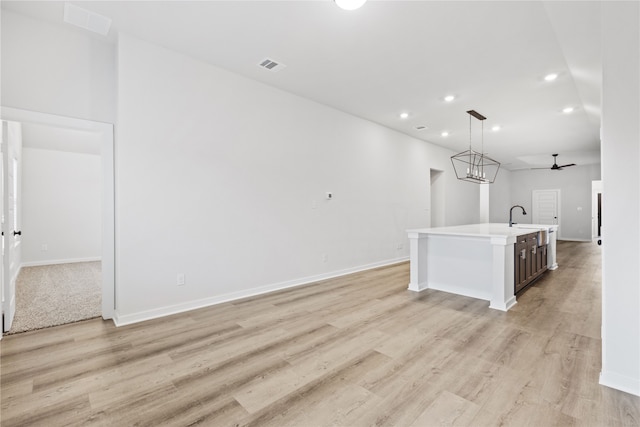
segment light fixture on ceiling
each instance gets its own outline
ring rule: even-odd
[[[442,137],[447,137],[449,136],[449,132],[447,131],[443,131],[441,134]]]
[[[477,183],[493,183],[497,175],[500,165],[500,163],[484,154],[483,149],[483,122],[486,118],[474,110],[468,110],[470,128],[469,149],[451,157],[452,162],[456,176],[460,180]],[[481,121],[482,126],[481,131],[481,152],[477,152],[472,149],[472,116]]]
[[[447,102],[452,102],[455,98],[455,96],[453,95],[448,95],[444,97],[444,100]]]
[[[562,113],[568,114],[573,112],[574,110],[574,108],[572,107],[567,107],[562,110],[564,112]]]
[[[496,132],[501,130],[501,126],[497,125],[495,125],[492,127],[492,131]]]
[[[558,76],[557,74],[553,73],[546,75],[544,78],[545,81],[554,81]]]
[[[404,112],[400,113],[400,118],[403,119],[407,119],[409,117],[409,113],[407,112]]]
[[[345,10],[354,10],[358,9],[363,6],[366,1],[367,0],[334,0],[335,3],[341,8]]]

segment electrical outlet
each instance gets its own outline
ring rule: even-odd
[[[397,248],[397,250],[402,250],[403,248],[403,243],[398,243]]]
[[[178,273],[177,276],[177,286],[184,286],[185,284],[185,274],[183,273]]]

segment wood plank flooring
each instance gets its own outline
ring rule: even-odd
[[[598,385],[601,362],[600,319],[600,247],[590,243],[559,242],[558,249],[559,270],[548,273],[518,298],[518,304],[507,313],[489,309],[487,302],[430,290],[418,294],[407,291],[409,267],[407,263],[381,268],[284,291],[119,328],[98,319],[5,337],[1,344],[1,426],[132,426],[228,426],[440,426],[527,426],[640,426],[640,398]]]

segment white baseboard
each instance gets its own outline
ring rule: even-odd
[[[427,282],[422,282],[420,283],[409,283],[408,288],[408,290],[415,292],[420,292],[429,288]]]
[[[63,259],[53,260],[36,261],[28,262],[23,262],[20,267],[26,267],[41,266],[63,264],[72,263],[101,261],[101,257],[90,257],[86,258]]]
[[[236,300],[268,293],[289,288],[305,285],[316,282],[376,268],[386,266],[402,263],[408,261],[409,256],[392,260],[388,260],[322,274],[264,286],[202,299],[159,308],[131,314],[119,314],[117,308],[114,314],[113,320],[116,326],[122,326],[193,310]]]
[[[20,265],[19,265],[14,274],[10,279],[13,283],[15,283],[20,273],[23,266],[22,264]],[[15,297],[15,294],[14,295]]]
[[[628,393],[638,396],[640,396],[640,379],[636,378],[627,377],[622,375],[610,372],[604,371],[600,373],[600,378],[599,383],[604,386],[605,386]]]
[[[561,237],[563,238],[558,237],[557,241],[564,241],[583,242],[593,242],[593,239],[585,239],[571,238]]]

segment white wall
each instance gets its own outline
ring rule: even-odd
[[[22,243],[22,265],[42,265],[54,263],[80,261],[101,258],[101,157],[96,155],[65,152],[24,147],[22,159],[22,226],[23,230]],[[42,245],[47,245],[47,251],[42,250]]]
[[[115,119],[115,46],[99,39],[85,35],[82,30],[68,25],[54,25],[6,10],[2,10],[1,19],[1,47],[2,51],[1,72],[1,102],[2,106],[112,123]]]
[[[512,205],[511,200],[511,171],[501,168],[493,184],[489,185],[489,223],[508,223],[509,219],[509,211]]]
[[[520,170],[511,172],[511,199],[512,205],[518,204],[523,206],[528,213],[524,217],[519,210],[514,210],[514,221],[521,223],[532,223],[532,190],[540,190],[561,189],[559,239],[591,241],[592,213],[591,207],[592,201],[592,180],[600,180],[600,164],[593,165],[577,166],[566,168],[560,171],[544,170]],[[508,222],[508,209],[505,217]]]
[[[636,2],[602,2],[603,21],[603,85],[602,150],[603,210],[602,244],[603,258],[603,363],[600,383],[640,395],[640,170],[638,166],[640,159],[640,78],[640,5]]]
[[[490,187],[490,212],[489,216],[490,222],[507,223],[509,219],[509,211],[512,206],[518,204],[523,205],[528,213],[525,217],[518,208],[513,211],[514,221],[521,223],[532,223],[532,190],[561,189],[561,218],[560,237],[569,240],[591,240],[592,217],[592,181],[600,179],[601,166],[597,164],[566,168],[562,171],[540,170],[519,170],[515,171],[501,170],[495,182]]]
[[[409,253],[405,229],[428,225],[430,168],[445,170],[447,224],[478,222],[478,186],[456,180],[450,166],[450,152],[383,127],[228,72],[123,34],[119,39],[118,114],[116,134],[117,196],[117,313],[121,323],[274,288],[365,267],[406,259]],[[176,274],[186,273],[186,286],[176,287]],[[333,191],[333,201],[324,200],[326,191]]]

